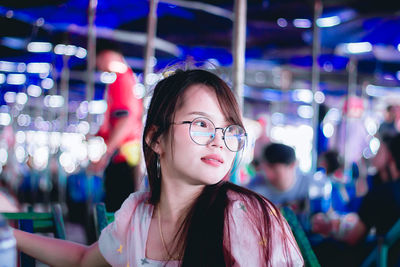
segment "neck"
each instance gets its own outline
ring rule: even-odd
[[[163,221],[177,222],[185,217],[187,210],[199,195],[203,189],[205,185],[197,186],[189,185],[175,180],[163,178],[161,188],[159,207]]]

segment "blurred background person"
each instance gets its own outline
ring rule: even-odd
[[[382,142],[377,154],[372,162],[380,175],[376,177],[383,179],[381,183],[373,186],[363,199],[360,208],[357,213],[351,213],[346,216],[340,217],[336,219],[331,219],[320,214],[313,217],[312,223],[314,232],[320,233],[326,236],[330,236],[351,245],[349,248],[342,244],[334,246],[325,246],[322,250],[317,250],[319,255],[334,264],[341,264],[344,262],[333,261],[332,253],[334,249],[354,260],[358,260],[358,265],[367,256],[368,251],[365,241],[372,228],[374,229],[377,237],[385,235],[400,218],[400,133],[391,138],[386,137],[386,141]],[[391,248],[389,252],[389,266],[399,266],[400,262],[400,243],[398,240]],[[391,179],[386,179],[389,175]],[[349,262],[347,259],[344,263]]]
[[[319,158],[319,166],[325,174],[330,181],[332,185],[331,199],[332,211],[340,213],[347,213],[353,211],[357,211],[359,207],[361,199],[361,192],[357,192],[357,185],[358,181],[357,177],[353,177],[358,173],[352,170],[356,168],[352,166],[350,170],[344,170],[344,160],[339,154],[337,150],[331,149],[321,154]]]
[[[278,206],[288,205],[297,213],[304,211],[306,206],[306,201],[308,197],[308,190],[310,181],[310,177],[300,173],[297,168],[295,151],[292,147],[282,144],[273,142],[263,147],[260,164],[259,171],[255,177],[249,183],[248,188],[264,196]]]
[[[394,106],[392,105],[388,105],[385,110],[384,119],[380,125],[378,131],[378,136],[382,139],[386,137],[387,136],[395,136],[398,132],[398,130],[396,126],[396,110]]]
[[[142,131],[142,117],[143,107],[142,100],[135,96],[134,90],[137,82],[137,78],[125,61],[123,56],[116,46],[108,41],[100,40],[97,46],[97,56],[96,60],[97,68],[101,71],[108,72],[112,72],[116,74],[116,80],[107,86],[104,97],[107,102],[107,109],[104,115],[104,120],[97,135],[103,137],[107,147],[107,151],[98,162],[92,162],[88,169],[96,173],[100,173],[104,171],[104,177],[105,203],[107,211],[115,211],[120,208],[121,204],[129,195],[137,189],[138,172],[138,166],[140,159],[140,143]]]
[[[323,168],[324,169],[327,176],[331,176],[332,178],[341,181],[346,177],[343,177],[343,160],[340,156],[338,152],[335,150],[329,150],[322,153],[319,158],[319,164],[318,162],[319,167]]]
[[[393,143],[393,138],[388,135],[384,135],[386,136],[380,139],[380,146],[378,151],[374,158],[371,159],[372,164],[375,169],[375,173],[369,178],[369,188],[375,187],[386,182],[397,180],[397,173],[394,168],[394,165],[389,165],[389,161],[391,158],[391,152],[393,148],[390,147],[392,141]]]

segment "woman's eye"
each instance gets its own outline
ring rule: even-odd
[[[199,127],[206,128],[208,127],[208,123],[206,121],[198,120],[199,121],[195,121],[195,125]]]
[[[199,121],[198,123],[197,121],[197,126],[202,127],[207,127],[207,124],[205,122]]]

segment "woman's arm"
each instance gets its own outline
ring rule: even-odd
[[[14,235],[17,241],[17,247],[23,252],[37,259],[42,262],[51,266],[64,266],[68,267],[73,266],[110,266],[101,254],[97,242],[90,246],[86,246],[76,243],[59,239],[51,238],[39,235],[29,233],[14,229]]]

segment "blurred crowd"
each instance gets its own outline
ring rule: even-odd
[[[298,165],[299,159],[294,147],[272,140],[268,135],[266,121],[261,118],[258,122],[262,130],[254,144],[253,159],[249,162],[238,162],[237,171],[244,169],[248,179],[238,181],[243,185],[267,198],[279,207],[288,206],[296,213],[322,266],[359,266],[371,251],[379,238],[387,233],[400,217],[400,134],[397,127],[396,106],[387,106],[385,116],[375,136],[379,141],[379,149],[373,157],[356,162],[346,162],[342,150],[330,148],[318,150],[317,170],[306,173],[302,172]],[[66,220],[80,224],[85,228],[87,244],[93,242],[95,238],[92,229],[90,204],[104,201],[109,211],[117,210],[125,198],[132,192],[147,187],[146,182],[139,184],[143,175],[140,170],[140,139],[142,128],[141,120],[143,104],[134,94],[133,88],[137,78],[126,65],[123,57],[115,48],[105,47],[98,51],[98,69],[117,73],[115,81],[107,87],[105,95],[108,104],[103,123],[97,135],[102,137],[107,148],[99,159],[87,164],[86,169],[67,175],[62,173],[56,156],[48,158],[48,168],[39,170],[32,167],[35,159],[30,156],[21,164],[13,161],[13,154],[8,154],[9,159],[3,167],[0,178],[0,209],[4,212],[13,212],[26,210],[26,206],[34,206],[39,209],[53,202],[58,202],[64,205]],[[400,266],[400,245],[395,243],[390,252],[390,266]],[[6,128],[1,132],[2,140],[12,147],[16,140],[12,129]]]
[[[400,134],[396,125],[395,107],[390,105],[386,109],[385,118],[380,125],[376,135],[380,143],[379,148],[375,156],[367,161],[345,163],[342,155],[336,149],[329,149],[319,154],[316,172],[305,174],[299,171],[294,148],[285,144],[268,141],[258,143],[262,146],[254,149],[260,151],[251,164],[255,174],[250,179],[247,187],[270,199],[273,203],[279,206],[289,206],[295,211],[301,223],[322,266],[360,266],[376,245],[378,240],[384,237],[400,218]],[[400,242],[398,241],[390,248],[388,266],[400,266]]]

